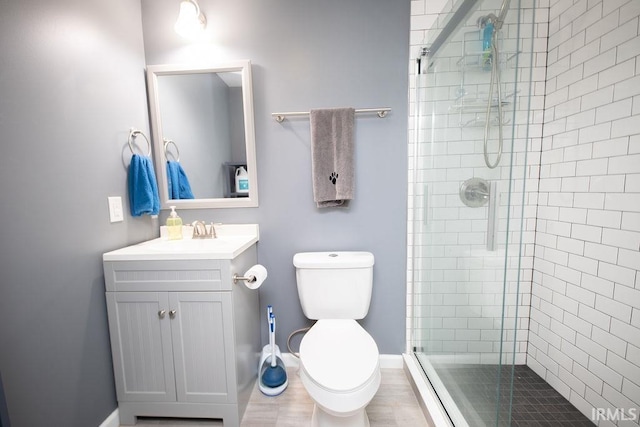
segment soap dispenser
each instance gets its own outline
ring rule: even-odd
[[[169,240],[178,240],[183,238],[182,229],[182,219],[178,215],[175,210],[175,206],[170,206],[171,210],[170,216],[167,219],[166,224],[168,232],[168,236]]]

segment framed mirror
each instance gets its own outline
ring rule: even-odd
[[[247,60],[201,66],[179,65],[152,65],[147,67],[147,76],[152,133],[161,207],[166,208],[174,205],[179,209],[200,208],[257,207],[258,201],[251,63]]]

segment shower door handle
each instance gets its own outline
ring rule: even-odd
[[[487,251],[496,251],[498,244],[498,237],[497,237],[499,221],[499,211],[500,197],[498,189],[498,182],[493,179],[490,183],[488,210],[487,235]]]

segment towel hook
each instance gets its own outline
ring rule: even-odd
[[[131,128],[130,131],[128,139],[128,144],[132,154],[136,154],[134,150],[133,143],[133,142],[138,135],[142,135],[142,136],[145,140],[147,142],[148,148],[148,152],[147,156],[151,156],[151,150],[152,150],[150,142],[146,135],[142,132],[142,131]]]
[[[176,156],[174,156],[177,162],[181,161],[180,160],[180,154],[179,149],[177,145],[173,140],[167,139],[163,139],[164,145],[164,149],[165,157],[168,161],[168,145],[172,143],[174,147],[176,152]]]

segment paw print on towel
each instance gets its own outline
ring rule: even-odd
[[[335,172],[333,172],[329,177],[329,179],[335,186],[338,176],[339,175]]]

